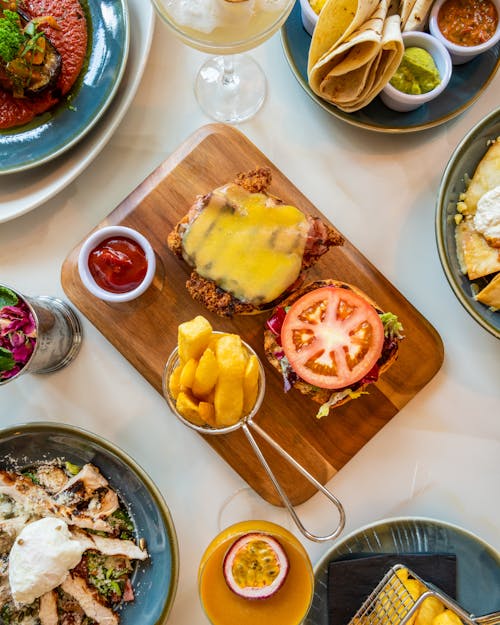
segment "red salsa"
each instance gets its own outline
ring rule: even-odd
[[[141,284],[147,272],[147,261],[145,253],[141,246],[127,237],[116,236],[105,239],[90,252],[88,261],[89,269],[95,281],[101,288],[114,293],[122,293],[131,291]]]
[[[476,46],[488,41],[495,33],[498,22],[498,11],[491,0],[445,0],[438,13],[438,26],[444,37],[452,43],[462,46]]]

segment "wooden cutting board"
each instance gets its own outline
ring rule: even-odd
[[[355,284],[376,300],[381,307],[398,315],[404,326],[406,337],[401,345],[399,359],[370,390],[368,394],[335,410],[326,418],[318,421],[315,416],[318,406],[296,391],[283,392],[281,376],[267,363],[263,353],[263,327],[267,315],[242,316],[229,320],[214,316],[192,300],[184,286],[189,274],[188,268],[167,249],[166,235],[190,207],[195,197],[234,179],[235,175],[258,166],[269,166],[273,173],[271,192],[286,202],[298,206],[306,212],[324,217],[300,192],[243,134],[231,127],[220,124],[210,124],[198,130],[149,176],[97,227],[120,224],[135,228],[148,238],[156,252],[159,268],[153,284],[143,297],[129,304],[111,305],[98,300],[88,293],[79,278],[77,261],[80,245],[71,251],[62,266],[62,285],[67,295],[76,306],[161,394],[162,390],[162,374],[168,355],[175,346],[177,325],[201,313],[209,319],[214,329],[239,333],[260,355],[266,371],[266,394],[256,421],[324,485],[346,463],[439,371],[443,358],[443,343],[433,327],[373,265],[347,240],[342,247],[331,249],[309,273],[310,279],[335,278]],[[281,505],[273,487],[241,431],[220,437],[204,436],[205,440],[268,502]],[[294,504],[302,503],[315,493],[315,488],[292,468],[264,441],[260,441],[272,467]],[[175,419],[165,403],[165,419]]]

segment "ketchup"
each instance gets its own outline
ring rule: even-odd
[[[96,283],[105,290],[115,293],[123,293],[135,289],[143,280],[147,271],[147,261],[145,253],[141,246],[129,238],[120,236],[114,236],[104,240],[90,252],[88,260],[89,269]]]

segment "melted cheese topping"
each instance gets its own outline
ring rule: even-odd
[[[185,260],[202,276],[209,279],[241,301],[256,304],[271,302],[284,292],[299,276],[302,264],[302,259],[309,228],[308,222],[304,214],[294,206],[278,204],[267,195],[259,193],[251,193],[236,184],[229,184],[214,191],[207,205],[190,225],[183,237],[183,252]]]

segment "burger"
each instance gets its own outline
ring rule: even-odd
[[[186,287],[193,299],[218,315],[228,317],[238,314],[252,314],[271,309],[294,290],[304,283],[306,271],[333,246],[343,245],[343,237],[318,217],[314,217],[270,194],[271,172],[269,168],[257,168],[246,173],[238,174],[235,180],[197,198],[192,207],[168,235],[167,242],[169,249],[192,268]]]
[[[371,298],[358,288],[347,283],[335,280],[320,280],[308,284],[297,290],[276,306],[266,324],[264,335],[264,348],[268,360],[283,376],[285,392],[294,388],[321,405],[317,417],[327,416],[331,408],[336,408],[364,394],[368,385],[375,382],[396,361],[400,342],[403,338],[403,328],[396,315],[383,311]]]

